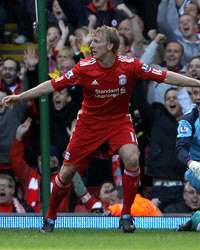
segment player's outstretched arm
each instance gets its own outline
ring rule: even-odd
[[[181,74],[170,71],[167,71],[167,74],[165,79],[165,83],[166,83],[179,86],[184,87],[184,86],[195,87],[200,87],[200,80],[195,79]]]
[[[21,101],[35,98],[41,96],[45,94],[48,94],[54,91],[53,86],[52,88],[51,81],[49,80],[40,84],[33,88],[21,93],[22,94],[14,95],[9,95],[5,97],[2,99],[2,103],[5,107],[9,107],[16,103],[20,102]]]

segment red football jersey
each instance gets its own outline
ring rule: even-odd
[[[102,67],[96,59],[92,57],[88,57],[80,61],[70,71],[58,78],[52,81],[53,88],[58,91],[68,86],[79,84],[83,87],[83,91],[82,114],[91,116],[102,119],[110,119],[119,118],[128,113],[129,100],[131,96],[136,80],[140,79],[143,80],[147,79],[159,82],[164,82],[166,75],[166,71],[161,71],[141,62],[136,58],[130,58],[122,56],[117,56],[113,65],[109,68]]]

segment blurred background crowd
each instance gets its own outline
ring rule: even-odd
[[[146,64],[154,64],[158,69],[162,67],[200,80],[200,0],[134,0],[130,1],[116,0],[46,0],[47,33],[48,75],[49,79],[54,79],[67,71],[82,58],[90,55],[90,48],[91,34],[95,28],[104,24],[118,29],[120,36],[120,42],[119,55],[137,57]],[[138,81],[133,93],[130,105],[130,111],[136,132],[140,150],[140,162],[141,172],[140,189],[133,207],[133,216],[157,216],[166,213],[190,213],[200,208],[200,193],[184,180],[184,173],[187,167],[178,160],[176,153],[176,141],[178,120],[193,106],[193,94],[190,88],[177,88],[167,84],[158,84],[152,81],[147,84]],[[37,213],[41,211],[42,198],[40,194],[42,174],[39,137],[40,129],[38,100],[34,100],[16,106],[11,109],[4,109],[0,102],[0,213],[18,212],[16,213],[32,212]],[[38,84],[38,44],[35,4],[35,0],[0,0],[0,100],[8,94],[19,93]],[[97,156],[81,180],[79,176],[73,180],[73,184],[60,207],[60,212],[97,212],[115,215],[120,215],[122,189],[121,174],[123,170],[123,165],[118,155],[114,155],[110,160]],[[50,126],[50,167],[52,180],[60,167],[65,149],[76,122],[76,115],[81,106],[82,96],[82,90],[78,87],[73,87],[54,93],[49,98]]]

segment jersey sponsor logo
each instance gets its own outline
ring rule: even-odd
[[[95,89],[95,97],[98,98],[106,98],[115,97],[119,96],[120,92],[120,89],[118,88],[114,89],[105,89],[107,90],[99,89]]]
[[[61,81],[65,78],[62,76],[61,76],[57,78],[56,77],[55,82],[57,82]]]
[[[157,75],[162,75],[162,71],[154,68],[152,69],[152,73],[153,73]]]
[[[127,82],[127,80],[126,75],[122,74],[120,75],[119,76],[119,85],[121,85],[121,86],[126,84]]]
[[[74,75],[72,70],[69,70],[65,75],[66,78],[69,79]]]
[[[121,87],[120,90],[120,95],[122,95],[126,93],[126,88],[125,87]]]
[[[110,89],[95,89],[95,97],[98,98],[114,98],[120,95],[122,95],[126,93],[127,92],[125,87],[120,87],[122,88]]]
[[[142,70],[145,72],[150,72],[151,70],[151,69],[150,65],[147,64],[143,64],[142,66]]]
[[[91,84],[92,85],[98,85],[100,84],[96,81],[98,80],[93,80]]]
[[[119,56],[118,59],[123,62],[127,62],[130,63],[134,62],[134,58],[125,56]]]
[[[96,63],[96,59],[93,58],[87,61],[80,61],[80,66],[84,66],[91,65],[95,63]]]

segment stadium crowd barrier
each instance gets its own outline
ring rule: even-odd
[[[99,229],[113,229],[118,228],[119,224],[119,217],[105,216],[101,215],[87,214],[80,214],[69,213],[65,214],[59,214],[55,224],[55,228],[61,229],[68,228],[75,229],[73,228],[82,229],[92,229],[90,228]],[[185,223],[189,219],[190,215],[184,215],[175,215],[177,216],[167,215],[159,217],[135,217],[135,223],[137,228],[142,229],[175,229],[181,224]],[[0,228],[3,229],[9,228],[24,229],[30,228],[35,229],[41,227],[43,217],[41,215],[29,214],[30,215],[24,214],[0,214]]]

